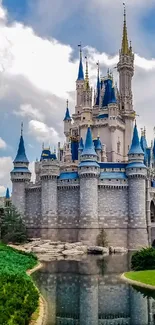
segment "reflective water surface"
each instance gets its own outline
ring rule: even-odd
[[[80,261],[71,261],[65,260],[46,263],[43,268],[33,275],[34,280],[48,303],[48,320],[47,325],[115,325],[151,325],[155,324],[155,292],[131,287],[120,280],[120,274],[128,270],[130,263],[130,259],[129,255],[114,255],[103,258],[95,257],[89,257]]]

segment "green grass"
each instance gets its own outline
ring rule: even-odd
[[[147,270],[145,271],[127,272],[124,274],[126,278],[136,281],[146,284],[148,284],[154,286],[155,286],[155,270]]]
[[[32,254],[21,252],[0,243],[0,324],[7,325],[28,325],[32,315],[38,306],[39,295],[37,290],[34,285],[31,279],[26,273],[27,270],[33,268],[37,263],[37,258]]]

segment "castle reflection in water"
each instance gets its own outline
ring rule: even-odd
[[[154,302],[153,298],[146,297],[135,289],[121,281],[120,274],[129,269],[130,259],[129,255],[115,255],[113,256],[108,256],[103,259],[89,257],[85,260],[79,261],[57,261],[46,263],[44,267],[33,276],[38,286],[48,303],[49,315],[47,325],[151,325],[155,324],[154,318],[155,310]]]

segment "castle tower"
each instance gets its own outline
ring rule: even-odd
[[[22,123],[21,129],[21,133],[19,145],[17,154],[15,159],[13,163],[14,163],[14,168],[11,172],[12,190],[12,201],[13,205],[17,208],[20,213],[24,216],[25,212],[25,191],[26,185],[30,182],[31,176],[31,174],[28,168],[29,164],[29,162],[26,155],[25,150],[23,135],[23,125]]]
[[[86,60],[86,68],[85,73],[84,88],[82,96],[82,103],[84,108],[92,108],[92,88],[90,87],[89,80],[88,64],[87,56],[86,58],[85,56]]]
[[[129,162],[126,168],[126,172],[128,179],[128,187],[129,185],[128,192],[129,208],[128,231],[128,248],[132,250],[133,249],[139,249],[148,246],[148,239],[146,219],[146,185],[147,169],[143,162],[144,160],[144,153],[140,145],[137,128],[136,123],[135,123],[132,142],[130,149],[128,154]]]
[[[83,151],[81,155],[81,161],[79,165],[80,189],[80,205],[79,236],[79,241],[90,242],[96,244],[96,238],[98,234],[98,182],[99,172],[100,168],[97,162],[97,155],[94,148],[94,144],[92,139],[92,135],[90,127],[88,127],[86,136],[85,145]]]
[[[57,159],[54,159],[54,154],[52,159],[48,159],[42,160],[41,165],[41,192],[42,222],[41,220],[42,226],[42,237],[48,237],[53,240],[57,240],[57,205],[58,205],[57,198],[58,197],[57,190],[57,180],[59,173],[59,163]]]
[[[68,105],[68,101],[67,99],[66,107],[66,111],[64,119],[64,133],[66,137],[67,143],[69,140],[70,135],[71,123],[71,119]]]
[[[81,44],[79,45],[80,51],[80,59],[79,64],[78,77],[76,83],[76,92],[77,96],[76,101],[75,113],[78,114],[81,112],[82,104],[82,95],[84,88],[84,82],[85,84],[84,77],[83,67],[82,58],[82,51]]]
[[[120,111],[125,122],[125,139],[124,154],[124,158],[127,162],[127,156],[129,149],[132,137],[133,128],[133,124],[135,113],[133,109],[132,96],[132,78],[134,74],[134,55],[132,51],[132,49],[131,42],[129,47],[127,30],[126,17],[126,10],[124,6],[124,20],[123,29],[122,46],[120,51],[119,52],[119,61],[117,67],[117,69],[119,73],[119,81],[120,103]]]

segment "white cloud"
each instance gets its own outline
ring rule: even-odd
[[[20,104],[20,109],[17,111],[15,111],[16,116],[17,115],[19,115],[23,117],[27,117],[36,118],[40,120],[44,120],[45,116],[36,108],[34,107],[30,104],[22,104],[21,106]]]
[[[57,144],[59,140],[59,137],[57,132],[54,128],[50,127],[48,127],[45,123],[35,120],[31,120],[29,123],[29,130],[30,134],[35,135],[36,139],[40,142],[42,143],[45,142],[49,144],[51,143],[53,144]]]
[[[0,137],[0,149],[6,149],[7,145],[5,141]]]
[[[31,173],[31,180],[34,184],[35,180],[35,162],[34,161],[29,164],[29,169]]]
[[[1,186],[0,191],[1,193],[0,194],[5,194],[5,191],[7,187],[11,187],[10,174],[11,171],[13,167],[12,158],[10,157],[0,157],[0,188]]]

